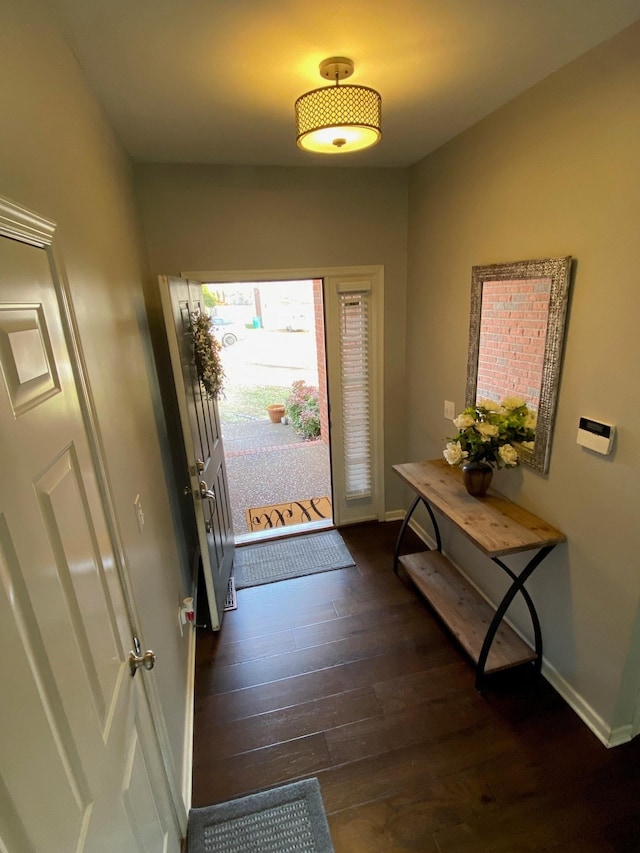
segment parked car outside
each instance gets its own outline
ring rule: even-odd
[[[229,347],[235,344],[239,340],[246,338],[247,332],[246,327],[229,319],[221,317],[211,317],[213,332],[224,347]]]

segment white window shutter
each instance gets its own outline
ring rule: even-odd
[[[347,500],[372,496],[372,449],[371,376],[370,353],[371,340],[370,305],[370,292],[368,288],[360,290],[343,290],[339,289],[340,343],[345,483],[345,496]]]

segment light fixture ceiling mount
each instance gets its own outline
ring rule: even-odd
[[[355,66],[351,59],[344,57],[331,57],[321,62],[319,68],[321,76],[332,81],[347,79],[353,74]]]
[[[381,95],[369,87],[350,85],[340,85],[340,81],[350,77],[355,69],[353,61],[345,57],[331,57],[320,63],[320,75],[335,82],[335,86],[324,87],[310,91],[298,98],[295,104],[297,143],[300,148],[317,153],[335,154],[361,150],[375,145],[381,139]]]

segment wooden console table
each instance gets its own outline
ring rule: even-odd
[[[463,485],[460,470],[452,467],[444,459],[396,465],[392,468],[415,492],[416,496],[403,521],[396,544],[394,556],[394,573],[402,566],[420,591],[476,663],[476,688],[481,691],[484,675],[532,661],[539,673],[542,660],[542,638],[539,620],[532,600],[525,587],[526,580],[558,543],[566,541],[564,534],[516,504],[492,492],[481,498],[470,497]],[[434,510],[439,512],[510,577],[512,583],[495,611],[442,553],[441,538]],[[438,549],[400,556],[403,538],[410,520],[419,502],[427,508],[433,526]],[[532,650],[503,620],[509,606],[519,592],[523,598],[531,616],[535,646]],[[503,556],[538,549],[518,575],[499,558]]]

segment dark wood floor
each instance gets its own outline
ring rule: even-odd
[[[393,577],[391,562],[397,523],[354,526],[340,531],[358,566],[240,591],[237,610],[226,614],[222,633],[198,632],[197,657],[193,806],[203,806],[306,777],[318,776],[336,853],[415,851],[422,853],[522,853],[548,851],[567,853],[638,853],[640,846],[640,741],[607,751],[546,682],[521,669],[492,677],[483,698],[475,691],[472,665],[408,583]]]

